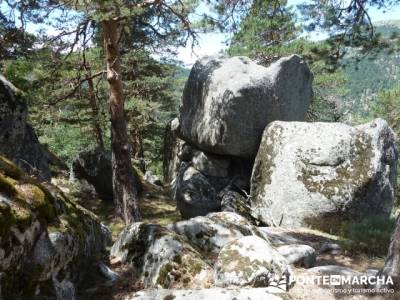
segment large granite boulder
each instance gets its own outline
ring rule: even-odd
[[[225,287],[233,285],[238,286],[266,287],[272,284],[278,285],[282,280],[286,280],[288,285],[291,274],[291,269],[284,257],[264,239],[256,236],[246,236],[235,240],[223,247],[220,252],[215,267],[215,285]]]
[[[306,63],[298,55],[292,55],[278,60],[266,68],[245,57],[224,58],[220,57],[206,57],[197,61],[190,74],[183,93],[183,102],[180,113],[180,134],[183,139],[201,150],[215,154],[228,155],[250,159],[255,157],[261,138],[262,133],[266,125],[274,120],[297,121],[303,121],[312,97],[312,83],[313,77]]]
[[[135,267],[137,271],[137,280],[142,283],[144,287],[183,288],[187,287],[200,288],[209,285],[212,278],[211,267],[202,260],[202,256],[191,246],[185,238],[162,226],[144,223],[134,223],[123,230],[118,237],[111,250],[111,256],[119,260],[124,263],[128,263]]]
[[[214,212],[216,213],[211,213],[206,216],[199,216],[191,219],[170,224],[167,228],[187,238],[193,246],[199,250],[202,254],[211,255],[218,255],[222,247],[236,239],[245,236],[255,235],[267,240],[267,236],[260,231],[247,220],[238,214],[231,212]]]
[[[91,269],[101,258],[106,247],[111,241],[110,231],[100,223],[96,216],[69,199],[60,190],[49,184],[41,184],[27,175],[10,161],[0,156],[0,299],[75,299],[77,286]]]
[[[335,229],[339,222],[346,219],[357,220],[371,214],[388,216],[393,204],[396,176],[397,151],[395,145],[395,136],[392,130],[384,120],[376,119],[369,123],[354,127],[339,123],[273,122],[265,129],[259,151],[256,158],[251,181],[251,205],[257,218],[270,225],[280,225],[288,227],[311,226],[323,229]]]
[[[51,176],[46,153],[40,144],[33,128],[27,122],[28,109],[25,100],[23,99],[22,92],[0,75],[0,153],[15,163],[25,171],[32,175],[44,180],[49,180]]]

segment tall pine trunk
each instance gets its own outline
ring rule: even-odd
[[[136,129],[137,130],[131,130],[130,133],[130,138],[131,144],[133,147],[133,151],[132,156],[133,158],[137,163],[140,169],[144,174],[146,170],[146,167],[144,159],[143,139],[142,135],[140,131]]]
[[[97,99],[96,95],[93,81],[90,65],[89,66],[87,62],[85,65],[86,74],[86,78],[88,83],[89,97],[89,103],[91,110],[93,131],[96,139],[97,146],[102,149],[104,149],[104,145],[103,136],[101,125],[99,118],[99,112],[97,103]]]
[[[109,84],[109,95],[111,122],[111,137],[113,187],[114,201],[117,211],[123,218],[127,224],[141,220],[137,199],[138,199],[136,187],[136,179],[133,172],[131,161],[131,147],[128,139],[127,128],[124,111],[124,104],[123,85],[121,75],[120,56],[118,43],[120,34],[119,27],[119,21],[112,19],[103,22],[104,47],[105,47],[107,66],[107,80]]]

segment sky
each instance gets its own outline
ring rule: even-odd
[[[227,48],[225,44],[227,37],[225,34],[219,33],[209,33],[205,34],[199,34],[199,44],[192,50],[190,45],[186,47],[182,47],[178,49],[178,55],[177,59],[183,62],[185,66],[190,67],[200,57],[210,55],[215,55]],[[390,20],[400,20],[400,5],[387,11],[375,9],[370,9],[369,13],[373,22],[385,21]],[[288,0],[288,6],[295,6],[305,1],[301,0]],[[314,40],[321,39],[324,35],[313,33],[309,38]]]

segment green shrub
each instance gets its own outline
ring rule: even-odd
[[[390,218],[378,216],[369,216],[360,222],[354,223],[346,223],[342,228],[340,242],[344,250],[345,250],[351,253],[363,253],[374,256],[386,256],[392,234],[395,227],[395,218]]]

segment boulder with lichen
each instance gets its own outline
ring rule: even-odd
[[[28,176],[10,161],[0,155],[0,299],[30,299],[34,298],[55,299],[74,299],[76,292],[76,288],[92,265],[99,260],[106,246],[111,240],[109,229],[101,224],[95,215],[78,205],[63,194],[60,190],[49,184],[42,184]]]
[[[396,179],[397,152],[394,132],[383,119],[377,119],[366,124],[354,127],[340,123],[312,123],[275,121],[266,127],[254,165],[251,182],[251,205],[256,217],[268,225],[297,226],[312,226],[322,229],[335,229],[340,222],[348,219],[359,220],[371,214],[376,215],[389,216],[393,204]]]
[[[266,287],[272,285],[278,285],[283,281],[288,284],[291,276],[291,270],[285,258],[273,247],[265,240],[257,236],[245,236],[229,243],[222,248],[219,254],[215,267],[215,284],[222,287],[237,286]]]
[[[211,267],[204,261],[200,253],[192,247],[184,237],[177,234],[160,225],[144,223],[139,222],[126,227],[119,235],[111,250],[111,257],[124,263],[132,264],[137,271],[137,281],[142,283],[144,287],[182,288],[191,287],[195,287],[200,288],[209,286],[212,276]]]
[[[255,235],[267,240],[268,238],[245,218],[233,212],[215,212],[204,216],[200,216],[187,220],[181,221],[168,225],[169,229],[187,238],[193,246],[197,248],[202,253],[208,255],[218,255],[218,254],[222,247],[236,239],[246,236]]]

